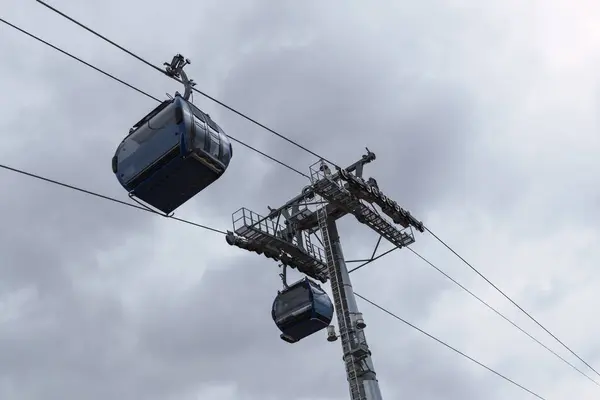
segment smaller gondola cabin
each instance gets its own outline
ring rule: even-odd
[[[130,194],[166,214],[170,213],[218,179],[226,170],[231,160],[233,151],[230,140],[219,126],[210,117],[178,94],[172,99],[165,101],[134,125],[129,134],[118,147],[112,161],[112,169],[120,183]]]
[[[275,323],[282,333],[280,338],[290,343],[294,343],[328,326],[333,318],[334,307],[327,293],[317,284],[306,277],[279,292],[274,301],[272,309],[272,317]]]

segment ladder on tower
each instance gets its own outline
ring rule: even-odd
[[[322,236],[326,262],[334,300],[334,306],[337,311],[339,328],[348,380],[351,400],[367,400],[362,383],[357,372],[357,361],[354,354],[354,345],[350,334],[352,327],[352,323],[349,312],[347,308],[347,299],[341,274],[339,270],[336,266],[336,261],[333,254],[328,228],[328,217],[326,207],[322,206],[317,212],[318,223]]]

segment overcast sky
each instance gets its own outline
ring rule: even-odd
[[[197,87],[344,166],[356,161],[368,146],[378,157],[364,173],[375,177],[383,191],[408,209],[592,365],[600,370],[598,300],[600,249],[599,129],[600,6],[591,1],[466,1],[181,1],[176,4],[137,0],[55,0],[50,3],[158,65],[180,52],[193,61],[187,70]],[[5,171],[0,171],[2,226],[0,230],[0,399],[5,400],[207,399],[220,400],[340,400],[349,398],[339,342],[329,343],[323,331],[292,346],[282,342],[269,312],[280,283],[275,262],[227,245],[222,236]],[[0,27],[1,136],[0,162],[127,200],[126,194],[112,173],[109,160],[130,126],[155,107],[156,103],[4,25]],[[490,311],[407,250],[397,251],[352,274],[355,290],[548,399],[591,399],[600,396],[600,389]],[[359,299],[384,399],[459,400],[533,399],[529,395]],[[223,178],[180,208],[175,215],[222,229],[231,229],[231,214],[243,205],[262,214],[297,194],[308,181],[237,144],[232,163]],[[183,87],[30,0],[0,0],[0,16],[161,98]],[[413,248],[586,372],[584,367],[430,236],[418,233]],[[196,94],[194,101],[229,133],[305,172],[316,159]],[[350,217],[339,223],[346,258],[368,258],[378,237]]]

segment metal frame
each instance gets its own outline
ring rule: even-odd
[[[311,185],[303,187],[300,194],[276,209],[269,208],[269,213],[266,217],[242,207],[232,214],[233,231],[228,231],[227,240],[229,244],[264,255],[281,263],[284,269],[280,275],[285,287],[285,267],[290,266],[311,277],[324,282],[330,279],[342,344],[351,400],[382,400],[367,341],[363,330],[366,326],[362,315],[358,310],[349,276],[354,271],[399,248],[408,246],[415,241],[413,228],[423,233],[424,225],[380,190],[376,180],[370,177],[366,182],[362,177],[364,165],[376,160],[375,154],[368,150],[361,159],[344,169],[337,167],[335,172],[323,159],[309,166]],[[351,260],[347,263],[363,263],[348,272],[343,255],[335,220],[351,213],[357,220],[380,235],[369,259]],[[375,256],[383,238],[393,244],[394,248]],[[328,326],[327,331],[327,341],[335,341],[338,337],[333,326]],[[313,240],[319,242],[322,248],[313,244]],[[375,203],[381,208],[382,214],[375,207]]]
[[[380,235],[373,251],[371,256],[367,259],[347,260],[346,259],[346,263],[355,263],[362,262],[373,261],[373,257],[374,258],[381,241],[381,240],[383,237],[384,236]]]
[[[165,65],[165,74],[171,77],[176,78],[180,78],[185,88],[185,91],[183,96],[184,100],[188,101],[192,93],[193,88],[196,84],[193,80],[189,79],[187,75],[183,69],[186,65],[191,64],[191,61],[180,54],[175,55],[170,63],[166,62],[162,64]]]

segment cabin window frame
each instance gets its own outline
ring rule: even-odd
[[[220,161],[227,165],[230,161],[232,157],[232,149],[231,140],[227,136],[222,133],[220,135],[221,142],[220,145],[221,153],[220,157]],[[228,157],[226,158],[226,154],[228,154]]]
[[[278,295],[277,301],[275,303],[274,311],[276,317],[280,317],[309,304],[313,306],[312,292],[310,288],[302,284],[301,286],[295,287]]]
[[[134,142],[139,146],[142,146],[145,142],[153,137],[172,123],[172,124],[176,125],[176,120],[175,111],[176,105],[172,102],[161,109],[159,112],[155,113],[156,110],[153,110],[154,115],[148,119],[148,116],[144,117],[138,124],[137,128],[126,137],[126,140]]]

